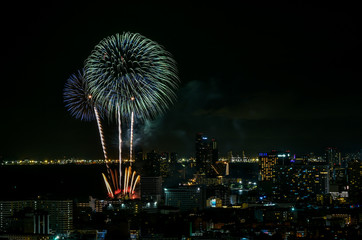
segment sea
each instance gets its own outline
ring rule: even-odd
[[[45,199],[57,199],[55,200],[70,199],[86,200],[91,196],[99,199],[103,199],[107,196],[107,192],[102,175],[107,172],[105,165],[101,164],[86,165],[74,164],[67,164],[63,165],[0,165],[0,200],[19,200],[36,199],[40,198]],[[258,171],[258,165],[250,163],[237,163],[235,164],[230,164],[230,173],[229,177],[234,178],[241,178],[248,181],[257,181]],[[117,167],[112,165],[112,168]]]
[[[13,166],[5,165],[0,166],[0,200],[21,200],[41,198],[46,199],[72,199],[76,198],[83,199],[88,199],[89,196],[100,198],[104,198],[107,194],[102,175],[102,173],[106,173],[106,167],[103,165],[98,164],[94,165],[17,165]]]

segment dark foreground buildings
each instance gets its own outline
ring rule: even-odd
[[[276,151],[260,153],[257,160],[245,157],[213,160],[211,141],[200,137],[195,144],[201,155],[195,154],[195,159],[175,160],[175,154],[153,151],[143,161],[154,166],[157,170],[146,168],[138,170],[143,172],[140,185],[141,190],[140,199],[130,200],[113,200],[101,198],[84,198],[77,196],[69,200],[46,200],[42,199],[19,201],[0,201],[0,214],[1,236],[10,239],[169,239],[287,239],[361,239],[362,214],[361,199],[362,165],[358,155],[350,155],[336,154],[317,156],[310,154],[303,156],[296,156],[287,151],[280,152]],[[216,164],[206,171],[208,163]]]

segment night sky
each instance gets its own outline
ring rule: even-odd
[[[22,4],[18,2],[2,10],[1,19],[2,25],[1,124],[1,136],[0,155],[4,159],[81,157],[99,160],[103,155],[95,122],[82,122],[70,116],[63,103],[63,87],[67,78],[81,68],[94,46],[105,37],[126,31],[137,32],[159,43],[172,53],[178,65],[181,84],[178,93],[178,101],[161,117],[154,121],[136,125],[136,143],[146,151],[152,149],[177,152],[182,156],[193,156],[195,133],[202,132],[217,139],[221,156],[231,150],[236,153],[245,152],[251,154],[275,149],[282,150],[288,149],[295,153],[320,152],[327,146],[334,146],[345,152],[355,152],[362,148],[361,42],[361,20],[357,5],[305,5],[301,4],[255,5],[213,5],[209,2],[204,5],[185,4],[182,0],[182,5],[141,4],[122,3],[114,4],[75,5],[62,3],[58,4]],[[111,152],[117,150],[117,133],[114,123],[104,122],[107,145]],[[127,135],[123,139],[127,144]]]

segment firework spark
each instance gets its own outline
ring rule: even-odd
[[[87,78],[88,88],[89,93],[94,101],[102,105],[107,111],[108,117],[116,119],[118,126],[119,148],[119,174],[109,174],[111,179],[105,179],[108,192],[110,186],[109,182],[113,182],[113,188],[112,192],[113,196],[129,196],[133,193],[137,183],[140,181],[140,175],[136,176],[136,171],[132,172],[131,166],[127,167],[122,175],[122,120],[130,121],[131,134],[130,139],[130,154],[129,161],[132,166],[133,158],[133,136],[134,116],[141,120],[146,120],[153,119],[158,115],[164,113],[176,98],[175,90],[178,89],[179,81],[176,64],[171,54],[160,45],[153,41],[137,33],[132,33],[127,32],[120,34],[116,34],[106,38],[96,45],[94,49],[85,62],[85,74]]]
[[[140,181],[140,175],[137,175],[136,171],[132,171],[132,167],[126,167],[124,170],[124,177],[123,182],[118,182],[118,175],[122,176],[120,175],[122,174],[118,174],[116,169],[112,173],[108,179],[102,172],[102,175],[105,183],[109,198],[124,199],[132,199],[136,196],[135,189],[137,185]]]
[[[108,156],[107,158],[107,153],[106,149],[105,144],[104,136],[102,127],[99,114],[97,109],[98,108],[94,107],[95,117],[96,115],[97,124],[98,128],[101,141],[103,153],[104,154],[104,158],[107,162]]]
[[[68,79],[65,85],[63,94],[66,107],[72,116],[83,121],[91,121],[95,119],[95,115],[94,110],[95,105],[93,100],[88,90],[87,83],[84,76],[84,71],[80,70],[75,74],[71,75]]]
[[[179,82],[176,65],[170,53],[157,43],[137,33],[127,33],[113,35],[102,40],[94,49],[85,62],[85,69],[89,86],[90,92],[97,102],[99,102],[108,109],[110,115],[117,111],[116,106],[120,104],[122,115],[130,116],[133,111],[139,119],[151,119],[165,111],[168,107],[176,98],[175,91]]]
[[[118,104],[117,106],[118,128],[119,134],[118,132],[119,142],[119,172],[120,174],[119,179],[119,183],[121,183],[122,179],[122,138],[121,134],[122,132],[121,123],[120,108]]]
[[[132,112],[131,115],[131,126],[130,141],[130,158],[129,156],[130,165],[132,165],[133,157],[132,159],[133,153],[132,155],[133,147],[133,133],[134,117],[134,112]]]

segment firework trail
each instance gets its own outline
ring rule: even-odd
[[[164,113],[176,98],[175,92],[178,87],[179,83],[178,73],[175,61],[170,53],[157,43],[137,33],[132,33],[126,32],[108,37],[99,42],[85,62],[85,74],[87,78],[89,92],[97,103],[101,104],[103,108],[107,109],[108,117],[115,118],[118,124],[119,138],[119,188],[117,191],[122,189],[122,178],[123,178],[123,194],[133,192],[136,185],[140,179],[139,175],[135,178],[135,172],[131,173],[131,167],[125,168],[124,176],[122,177],[122,117],[126,120],[130,119],[131,136],[130,137],[130,154],[129,161],[131,166],[133,159],[133,136],[134,116],[143,121],[153,119],[158,115]]]
[[[101,124],[100,117],[98,111],[96,107],[94,107],[95,117],[96,115],[97,124],[98,128],[101,141],[104,157],[105,160],[106,162],[108,168],[107,159],[108,159],[106,150],[105,145],[103,130]]]
[[[119,181],[120,187],[119,185],[120,190],[122,188],[121,184],[122,180],[122,139],[121,132],[122,134],[121,122],[122,122],[120,114],[120,108],[118,104],[117,107],[117,112],[118,120],[119,142]]]
[[[110,186],[107,179],[103,173],[102,174],[103,178],[106,186],[109,197],[114,198],[114,195]]]
[[[80,69],[77,73],[70,76],[65,85],[63,96],[64,96],[64,101],[68,110],[72,116],[78,119],[85,121],[91,121],[96,119],[102,146],[104,157],[106,161],[108,159],[105,144],[101,121],[100,122],[101,115],[103,116],[105,111],[101,106],[96,104],[93,100],[92,96],[89,92],[87,82],[84,76],[84,71]],[[97,108],[101,110],[100,113]],[[106,162],[107,167],[108,169],[108,165]]]
[[[117,186],[118,177],[117,170],[114,171],[114,174],[112,171],[111,177],[107,179],[107,177],[102,173],[103,178],[105,183],[108,194],[109,197],[113,199],[127,199],[134,198],[136,193],[135,194],[135,189],[137,185],[140,181],[140,175],[137,175],[136,171],[132,171],[132,170],[131,166],[130,166],[123,169],[125,170],[123,182],[123,188],[120,188],[121,184]],[[113,186],[109,183],[113,183]]]
[[[130,165],[132,165],[133,157],[132,159],[133,154],[132,156],[133,146],[133,133],[134,117],[134,112],[132,112],[131,115],[131,126],[130,141]]]

